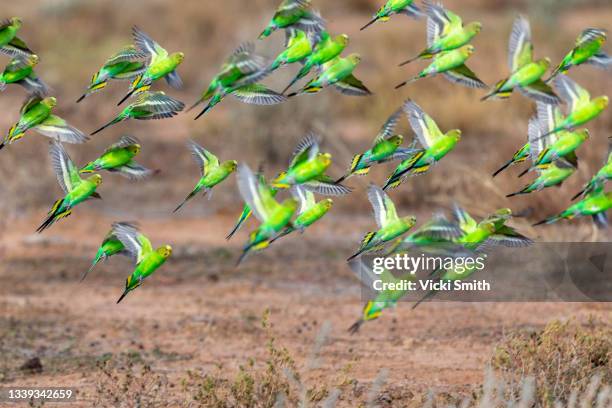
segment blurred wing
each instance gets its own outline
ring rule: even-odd
[[[213,154],[202,147],[192,140],[189,140],[187,145],[193,157],[194,157],[200,168],[202,176],[204,176],[208,173],[209,169],[214,168],[219,166],[219,161],[218,157]]]
[[[478,224],[473,217],[471,217],[467,211],[455,204],[453,210],[454,216],[460,227],[464,231],[471,231],[477,228]]]
[[[507,226],[503,226],[494,234],[489,237],[485,243],[485,245],[493,244],[494,245],[498,245],[515,248],[520,247],[525,247],[530,246],[533,242],[531,239],[519,233],[511,227]]]
[[[291,192],[292,196],[299,201],[300,207],[299,214],[302,214],[310,208],[316,204],[314,194],[301,186],[297,185],[292,187]]]
[[[605,39],[607,35],[605,30],[593,28],[587,28],[579,36],[576,41],[576,47],[580,47],[592,41],[597,40],[601,38]]]
[[[445,77],[451,81],[471,88],[477,88],[482,89],[487,88],[487,85],[477,77],[477,75],[464,64],[451,70],[444,72]]]
[[[314,193],[326,196],[339,196],[348,194],[353,190],[341,184],[336,184],[332,182],[313,180],[301,185],[306,189]]]
[[[63,191],[67,194],[73,190],[75,186],[81,182],[81,179],[77,169],[64,149],[60,142],[55,141],[51,143],[49,151],[53,168],[56,174],[57,179]]]
[[[462,23],[460,18],[453,13],[448,12],[441,4],[435,4],[428,0],[424,1],[424,10],[428,17],[427,24],[427,42],[429,47],[431,47],[435,41],[449,31],[451,24],[454,28],[458,24],[460,28]]]
[[[17,82],[17,83],[25,88],[29,94],[33,95],[44,96],[48,95],[49,91],[49,87],[39,78],[33,73],[27,77],[22,80]]]
[[[587,104],[590,102],[590,94],[585,89],[581,87],[574,81],[565,75],[558,75],[555,80],[555,84],[562,98],[570,107],[571,111],[574,111]]]
[[[541,137],[543,131],[539,122],[537,118],[533,117],[529,120],[528,131],[528,139],[530,147],[530,156],[533,163],[535,164],[539,158],[542,151],[550,144],[551,138],[549,137]]]
[[[248,42],[240,45],[232,54],[228,59],[226,63],[231,66],[235,66],[242,74],[247,75],[263,70],[265,67],[265,59],[262,57],[254,53],[255,48],[254,43]]]
[[[296,165],[305,161],[314,159],[320,151],[320,147],[319,145],[320,137],[312,132],[299,141],[295,149],[292,154],[292,158],[289,165],[289,169],[295,167]]]
[[[536,104],[537,110],[537,116],[541,133],[545,134],[553,131],[563,119],[560,109],[557,106],[539,102]],[[554,134],[549,135],[549,140],[556,140],[558,136]]]
[[[368,198],[373,207],[376,221],[379,228],[383,228],[393,222],[398,220],[396,209],[394,204],[386,193],[379,187],[375,185],[371,185],[368,191]]]
[[[260,182],[247,165],[241,164],[238,169],[238,183],[239,191],[243,199],[253,211],[253,212],[260,222],[265,222],[269,217],[269,213],[264,204],[261,194]]]
[[[509,58],[508,62],[511,72],[515,72],[516,71],[525,65],[533,61],[533,48],[531,36],[531,29],[528,21],[524,16],[519,16],[514,23],[509,43]]]
[[[127,164],[116,169],[121,173],[121,174],[132,180],[141,180],[146,178],[152,175],[154,171],[143,166],[133,161],[132,161]]]
[[[337,90],[343,94],[353,96],[366,96],[372,94],[370,90],[358,79],[352,74],[337,82],[332,86]]]
[[[168,52],[141,30],[135,26],[133,28],[133,34],[134,42],[138,50],[151,56],[151,63],[152,63],[159,59],[164,58],[168,56]]]
[[[519,87],[520,92],[532,99],[538,102],[541,102],[552,105],[558,105],[560,101],[559,97],[555,94],[552,88],[540,79],[526,86]]]
[[[258,105],[273,105],[282,103],[286,101],[288,98],[260,84],[251,84],[249,85],[245,85],[235,90],[230,94],[243,103]]]
[[[123,48],[117,53],[112,56],[106,61],[105,65],[114,65],[121,62],[133,62],[147,58],[148,54],[138,50],[134,45],[128,45]]]
[[[180,101],[166,95],[162,92],[145,92],[139,96],[135,103],[131,106],[140,110],[144,110],[153,114],[163,114],[175,113],[183,110],[185,104]],[[154,119],[158,117],[154,115]]]
[[[46,136],[59,140],[60,142],[78,144],[86,142],[89,138],[79,130],[66,123],[66,121],[59,117],[51,114],[40,124],[34,128],[40,133]]]
[[[20,114],[22,114],[22,115],[32,108],[34,105],[42,101],[42,97],[39,95],[30,95],[24,102],[20,110]]]
[[[607,54],[603,52],[600,52],[587,60],[587,64],[595,66],[599,68],[607,70],[612,69],[612,57]]]
[[[113,224],[113,233],[124,246],[127,252],[137,265],[143,260],[145,256],[154,251],[153,250],[150,240],[137,230],[134,226],[127,224]]]
[[[431,221],[428,222],[412,235],[417,238],[426,238],[451,240],[459,237],[464,233],[457,224],[447,220],[445,216],[441,214],[436,214]]]
[[[425,113],[415,102],[409,100],[404,105],[404,111],[408,117],[411,127],[416,134],[421,144],[425,148],[429,148],[443,135],[437,125],[430,116]]]
[[[176,70],[175,70],[166,75],[165,78],[166,82],[174,89],[178,89],[182,88],[183,84],[183,82],[180,76]]]
[[[135,145],[140,144],[139,140],[135,137],[126,135],[124,135],[115,143],[109,146],[103,153],[104,154],[108,153],[114,150],[122,149]]]
[[[385,140],[389,137],[392,136],[402,113],[402,108],[400,108],[389,117],[380,130],[372,145],[372,147],[376,146],[379,143]]]

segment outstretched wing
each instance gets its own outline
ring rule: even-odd
[[[441,4],[435,4],[429,0],[424,0],[424,6],[425,12],[428,16],[427,25],[427,43],[430,48],[436,40],[450,31],[451,31],[462,26],[462,21],[460,17],[444,8]]]
[[[273,105],[282,103],[286,101],[287,97],[272,90],[261,84],[250,84],[239,87],[230,94],[242,102],[247,104],[262,105]]]
[[[213,154],[202,147],[192,140],[188,140],[187,146],[193,156],[198,164],[200,168],[202,176],[204,176],[208,173],[211,168],[219,167],[219,159]]]
[[[581,87],[574,81],[565,75],[558,75],[555,80],[555,84],[562,98],[570,107],[571,111],[575,111],[590,102],[590,93]]]
[[[519,91],[528,97],[538,102],[541,102],[553,105],[558,105],[560,101],[559,97],[555,94],[552,88],[540,79],[526,86],[520,86]]]
[[[576,47],[581,47],[589,42],[603,38],[604,39],[608,36],[605,30],[594,28],[586,28],[579,36],[576,41]]]
[[[269,205],[265,202],[270,199],[264,195],[271,195],[268,188],[258,177],[254,175],[250,168],[245,164],[241,164],[238,168],[238,183],[239,191],[245,203],[249,205],[253,212],[260,222],[266,222],[270,216]]]
[[[312,192],[307,190],[303,187],[299,185],[292,186],[291,192],[292,196],[299,201],[300,205],[299,214],[302,214],[316,204],[315,198]]]
[[[138,50],[151,56],[151,63],[153,63],[160,59],[168,56],[168,52],[152,39],[145,33],[136,26],[132,28],[133,34],[134,42]]]
[[[557,106],[541,102],[537,102],[536,106],[537,110],[537,117],[539,124],[541,134],[546,134],[552,132],[562,122],[563,118],[560,110]],[[558,138],[558,134],[552,134],[546,139],[553,141]]]
[[[265,68],[266,64],[265,58],[259,55],[255,54],[255,45],[251,42],[241,44],[237,49],[236,48],[227,60],[226,65],[230,67],[236,67],[242,74],[247,75],[259,72]]]
[[[146,92],[140,95],[135,102],[131,105],[133,109],[143,110],[152,114],[151,119],[155,119],[159,117],[159,115],[171,114],[175,114],[180,111],[182,111],[184,107],[184,103],[178,100],[168,96],[163,92]]]
[[[296,165],[305,161],[314,159],[320,151],[319,140],[320,142],[320,137],[312,132],[307,134],[304,138],[299,141],[292,155],[292,158],[289,164],[289,168],[295,167]]]
[[[488,87],[482,80],[480,80],[477,76],[471,69],[464,64],[451,70],[444,72],[444,76],[449,80],[456,83],[472,88],[476,88],[483,89]]]
[[[379,187],[375,185],[371,185],[368,190],[368,198],[374,210],[375,218],[379,228],[383,228],[399,218],[398,217],[395,206],[387,194]]]
[[[393,135],[395,129],[402,113],[403,109],[400,108],[394,112],[387,120],[381,128],[372,145],[372,147],[376,146],[379,143]]]
[[[119,52],[108,58],[105,64],[107,66],[113,65],[117,64],[121,62],[133,62],[144,59],[148,56],[148,53],[143,52],[139,50],[133,45],[124,46]]]
[[[334,88],[343,94],[351,96],[365,96],[373,94],[361,81],[351,74],[343,79],[333,84]]]
[[[533,61],[533,48],[530,25],[527,19],[523,16],[518,16],[514,23],[509,43],[509,49],[508,62],[511,73],[516,71],[525,65]]]
[[[112,231],[117,238],[124,246],[126,250],[135,263],[139,264],[147,255],[153,251],[152,245],[149,239],[137,230],[133,225],[122,223],[114,223]]]
[[[496,233],[490,236],[485,243],[485,245],[499,245],[513,248],[530,246],[533,242],[531,239],[519,233],[511,227],[507,226],[503,226],[496,231]]]
[[[530,150],[530,156],[533,163],[536,164],[539,158],[541,153],[545,148],[551,144],[551,138],[556,137],[553,135],[549,135],[549,137],[541,137],[543,133],[541,125],[537,117],[533,117],[529,120],[528,129],[528,138]]]
[[[403,109],[408,117],[411,127],[416,134],[421,144],[425,148],[429,148],[443,135],[439,128],[432,118],[423,111],[416,103],[409,99],[404,105]]]
[[[114,150],[122,149],[135,145],[140,144],[139,140],[135,137],[134,136],[124,135],[115,143],[109,146],[103,153],[104,154]]]
[[[459,224],[460,228],[465,232],[469,232],[477,228],[478,224],[474,218],[465,210],[456,204],[455,204],[453,209],[453,213],[456,220]]]
[[[85,143],[89,138],[83,133],[81,131],[70,125],[63,119],[55,115],[51,114],[41,123],[34,128],[40,133],[46,136],[59,140],[60,142],[76,144]]]
[[[81,181],[78,171],[74,164],[60,142],[54,141],[51,142],[49,152],[51,159],[52,166],[56,174],[58,182],[65,194],[70,193]]]

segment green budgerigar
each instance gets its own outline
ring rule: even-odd
[[[324,22],[319,13],[311,9],[311,0],[283,0],[275,12],[272,18],[269,22],[267,26],[260,35],[258,39],[263,39],[269,36],[278,29],[298,29],[309,33],[318,34],[324,27]]]
[[[394,89],[398,89],[411,83],[423,78],[443,74],[445,78],[452,82],[457,83],[472,88],[486,88],[486,84],[479,79],[478,76],[465,64],[476,48],[470,44],[450,51],[445,51],[438,54],[433,58],[433,62],[416,76],[408,80],[397,85]]]
[[[65,143],[85,143],[89,138],[79,130],[70,125],[63,119],[58,116],[51,113],[57,104],[56,97],[47,97],[43,98],[37,95],[32,95],[26,100],[21,109],[19,121],[12,126],[0,145],[0,149],[22,138],[28,130],[32,129],[43,135]]]
[[[396,241],[387,251],[386,256],[396,253],[407,251],[416,248],[429,253],[434,252],[453,250],[456,248],[453,241],[463,235],[464,233],[457,223],[450,221],[441,213],[436,213],[432,218],[403,239]]]
[[[180,52],[176,52],[171,54],[137,27],[133,27],[133,32],[134,42],[139,52],[149,55],[149,61],[145,71],[137,75],[131,84],[128,93],[118,104],[119,105],[132,96],[149,90],[153,82],[164,77],[171,87],[175,89],[180,89],[183,83],[177,71],[178,66],[184,61],[184,53]]]
[[[276,201],[270,188],[261,177],[255,176],[247,165],[243,164],[238,167],[238,184],[240,193],[244,201],[252,210],[254,215],[261,223],[257,229],[250,234],[249,238],[238,261],[239,265],[251,251],[261,250],[269,246],[270,240],[274,238],[284,230],[290,223],[292,218],[298,207],[298,201],[294,198],[289,198],[280,203]]]
[[[361,60],[360,54],[352,53],[345,58],[337,57],[323,65],[320,73],[299,91],[289,94],[288,97],[304,94],[311,94],[316,93],[327,87],[332,86],[337,90],[345,95],[358,96],[366,96],[371,95],[370,90],[358,79],[352,74]]]
[[[601,96],[591,99],[589,92],[565,75],[558,75],[555,79],[555,84],[564,102],[568,103],[569,109],[568,115],[562,120],[556,122],[555,127],[553,127],[541,137],[546,137],[552,134],[565,130],[571,130],[587,123],[596,118],[608,107],[609,101],[608,96]]]
[[[354,156],[347,174],[346,174],[336,182],[341,182],[354,175],[366,175],[374,165],[395,160],[402,160],[417,150],[410,148],[400,148],[403,141],[403,136],[395,133],[395,129],[404,109],[405,104],[393,114],[387,120],[380,130],[373,142],[370,149],[363,153]]]
[[[284,94],[297,82],[306,76],[313,68],[317,69],[340,55],[348,45],[349,39],[348,35],[344,34],[333,37],[326,31],[322,31],[320,39],[308,57],[303,62],[304,64],[296,76],[282,92]]]
[[[605,163],[603,167],[596,173],[580,192],[575,195],[571,200],[574,200],[581,196],[585,196],[593,193],[596,191],[604,190],[603,189],[608,180],[612,180],[612,136],[609,137],[608,149]]]
[[[272,72],[267,69],[267,63],[265,58],[255,53],[255,46],[251,43],[244,43],[238,47],[222,65],[220,71],[211,81],[209,85],[198,100],[188,109],[191,110],[203,103],[208,102],[204,109],[195,117],[195,121],[209,111],[224,99],[227,95],[231,95],[243,103],[259,105],[274,105],[286,101],[286,97],[257,82],[268,76]]]
[[[289,33],[288,43],[284,51],[279,54],[274,60],[268,69],[269,71],[273,71],[282,66],[302,61],[310,55],[313,50],[312,40],[305,31],[291,29]]]
[[[527,194],[547,188],[555,186],[561,186],[563,182],[576,172],[576,165],[565,159],[558,159],[542,168],[537,168],[538,177],[532,182],[519,191],[508,195],[505,197],[514,197],[514,196]]]
[[[161,267],[172,254],[172,246],[166,245],[154,249],[149,239],[135,228],[132,226],[124,224],[114,226],[114,234],[121,242],[136,265],[135,269],[132,273],[126,280],[125,288],[123,293],[118,300],[117,304],[121,302],[127,294],[142,285],[143,281]]]
[[[144,120],[153,120],[170,118],[175,116],[184,109],[184,103],[178,100],[168,96],[163,92],[147,92],[140,93],[135,101],[122,110],[122,112],[111,121],[97,130],[91,133],[92,136],[113,125],[129,119]]]
[[[533,56],[533,47],[530,24],[525,17],[519,16],[514,23],[509,43],[509,57],[508,62],[511,73],[509,77],[498,82],[490,93],[480,100],[486,100],[493,97],[502,99],[509,98],[515,88],[526,96],[535,100],[550,104],[558,104],[560,101],[558,97],[550,87],[542,79],[546,72],[550,66],[550,60],[546,58],[534,61]]]
[[[474,22],[464,25],[461,17],[449,10],[444,8],[441,4],[435,4],[428,0],[426,0],[424,9],[427,16],[427,48],[414,57],[400,64],[400,67],[419,59],[428,59],[442,52],[456,49],[469,43],[482,29],[482,23],[478,22]]]
[[[317,202],[313,193],[300,186],[293,186],[290,193],[298,200],[300,205],[296,219],[279,234],[269,242],[271,243],[279,239],[296,231],[302,233],[309,227],[326,215],[333,205],[333,199],[327,198]]]
[[[416,223],[416,217],[412,216],[403,217],[399,218],[394,204],[388,195],[379,186],[371,185],[368,190],[368,198],[374,210],[375,217],[379,230],[366,233],[357,252],[347,259],[349,261],[364,254],[381,250],[387,243],[394,240],[409,231]]]
[[[113,223],[111,230],[107,234],[97,251],[89,269],[84,272],[81,277],[82,282],[90,272],[100,263],[117,254],[128,255],[124,245],[117,237],[114,230],[119,226],[124,226],[135,229],[137,228],[134,224],[123,222]]]
[[[612,206],[612,192],[606,192],[602,189],[598,189],[585,195],[583,199],[577,202],[559,214],[543,220],[533,225],[536,226],[544,224],[552,224],[562,219],[570,219],[583,216],[591,216],[597,227],[603,229],[608,226],[608,218],[606,213]]]
[[[95,174],[85,179],[80,178],[78,170],[64,149],[60,142],[55,141],[50,144],[50,154],[52,165],[65,196],[54,203],[45,220],[38,228],[36,232],[40,233],[57,221],[70,215],[74,207],[87,200],[100,197],[96,191],[102,182],[102,178],[99,174]]]
[[[103,152],[101,156],[85,165],[80,169],[80,173],[88,173],[99,172],[103,170],[111,172],[116,172],[130,179],[142,179],[152,175],[154,171],[146,168],[137,163],[133,160],[135,156],[139,154],[141,149],[141,144],[134,136],[122,136],[117,143],[112,144]]]
[[[37,55],[33,54],[26,57],[16,57],[11,60],[0,76],[0,91],[4,90],[8,84],[17,84],[25,88],[28,94],[43,97],[47,95],[49,90],[48,86],[39,78],[34,71],[35,66],[39,63],[39,58]]]
[[[341,184],[336,182],[324,173],[330,167],[332,160],[330,153],[320,153],[319,137],[313,134],[309,134],[299,142],[293,154],[287,170],[280,173],[270,184],[274,189],[287,189],[295,185],[301,185],[313,192],[324,195],[341,195],[348,194],[351,190]]]
[[[173,211],[176,212],[180,209],[190,200],[203,190],[203,195],[207,195],[210,200],[213,187],[221,183],[235,171],[237,167],[237,161],[233,160],[226,161],[222,163],[219,161],[218,157],[191,140],[188,143],[188,147],[199,166],[201,174],[201,178],[191,192],[179,206]]]
[[[508,168],[514,165],[522,163],[529,159],[532,151],[531,147],[529,143],[529,136],[528,141],[518,150],[514,154],[511,159],[493,173],[492,177],[495,177],[502,172]],[[529,125],[528,135],[530,131],[535,131],[540,132],[538,119],[536,115],[529,120]]]
[[[25,58],[34,53],[28,47],[24,41],[17,37],[17,33],[20,29],[22,25],[22,20],[18,17],[13,17],[11,18],[0,21],[0,52],[12,57],[21,58]]]
[[[414,0],[388,0],[385,4],[379,8],[370,21],[361,28],[361,32],[378,21],[385,22],[389,20],[394,15],[399,14],[403,14],[417,19],[421,17],[422,13],[418,7],[414,4]]]
[[[121,80],[126,80],[131,79],[141,74],[147,69],[146,62],[147,54],[140,51],[133,45],[129,45],[124,47],[118,52],[112,55],[97,72],[93,75],[89,85],[84,93],[76,102],[78,103],[90,95],[101,90],[107,86],[109,81],[114,79]]]
[[[383,189],[395,188],[401,184],[404,180],[413,175],[424,174],[435,164],[453,150],[461,138],[461,131],[457,129],[448,131],[446,134],[442,133],[435,121],[418,106],[415,102],[408,100],[404,106],[404,108],[408,116],[411,127],[416,134],[421,147],[417,151],[401,162],[387,181]]]
[[[595,28],[586,28],[577,39],[574,47],[564,58],[550,77],[553,78],[559,74],[565,74],[573,67],[585,64],[593,65],[605,69],[609,69],[612,65],[612,58],[604,52],[601,49],[607,38],[607,34],[606,30]]]

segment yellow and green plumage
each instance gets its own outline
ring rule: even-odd
[[[125,288],[123,293],[116,303],[120,303],[128,293],[141,286],[144,280],[160,268],[172,254],[172,247],[169,245],[164,245],[154,250],[150,240],[133,226],[125,224],[116,224],[113,229],[115,236],[119,239],[134,262],[136,266],[133,272],[126,280]]]
[[[238,184],[240,193],[246,204],[248,204],[256,218],[260,221],[259,227],[249,235],[249,240],[243,250],[242,254],[238,261],[239,265],[251,251],[261,250],[269,246],[271,240],[284,230],[284,228],[289,225],[293,216],[297,209],[298,203],[295,198],[289,198],[280,203],[276,201],[270,188],[261,177],[255,176],[247,165],[243,164],[238,167]]]
[[[596,225],[602,229],[608,227],[608,218],[606,213],[612,206],[612,192],[606,192],[601,188],[587,194],[579,201],[569,207],[556,216],[550,217],[533,225],[552,224],[562,219],[571,219],[583,216],[591,216]]]
[[[571,199],[574,200],[583,195],[583,197],[596,191],[601,191],[609,180],[612,180],[612,136],[610,136],[609,139],[607,155],[605,161],[604,166],[598,170],[598,171],[585,186],[582,190]]]
[[[212,188],[221,183],[235,171],[237,167],[237,163],[234,159],[221,163],[216,156],[193,141],[188,141],[188,147],[200,168],[201,174],[200,179],[192,191],[178,207],[173,211],[176,212],[190,200],[202,191],[210,198]]]
[[[81,131],[68,124],[65,120],[56,115],[51,114],[57,103],[56,97],[47,97],[43,98],[37,95],[32,95],[26,100],[21,109],[19,121],[12,126],[0,145],[0,149],[22,138],[28,130],[32,129],[43,135],[65,143],[84,143],[89,139]]]
[[[268,69],[268,70],[273,71],[284,65],[286,65],[302,61],[312,53],[313,49],[312,40],[304,31],[298,30],[290,30],[289,38],[286,49],[282,53],[278,55]]]
[[[0,76],[0,91],[4,90],[8,84],[17,84],[25,88],[30,95],[36,95],[43,98],[48,92],[48,86],[38,77],[34,71],[35,66],[39,63],[39,59],[37,55],[32,54],[26,57],[16,57],[11,60]]]
[[[35,54],[28,47],[24,41],[17,36],[17,34],[22,25],[22,20],[18,17],[14,17],[0,21],[0,52],[15,58],[26,58],[30,55]]]
[[[137,27],[133,27],[133,32],[134,42],[139,52],[149,56],[149,61],[144,71],[136,76],[130,86],[129,93],[117,104],[119,105],[132,96],[149,90],[153,82],[157,81],[158,79],[165,78],[168,84],[175,89],[180,89],[182,86],[182,81],[177,71],[178,66],[184,61],[184,53],[180,52],[170,53],[153,40],[145,33]]]
[[[146,60],[147,54],[140,51],[133,45],[129,45],[124,47],[119,51],[106,60],[104,64],[93,76],[85,92],[77,101],[77,104],[90,95],[103,89],[108,85],[108,81],[116,79],[121,80],[131,79],[143,73],[146,69]]]
[[[374,210],[375,218],[378,226],[378,230],[366,234],[357,252],[348,258],[348,262],[352,259],[367,253],[380,250],[389,242],[399,237],[409,231],[416,223],[415,216],[399,217],[394,204],[388,195],[379,186],[371,185],[368,190],[368,198]]]
[[[323,65],[321,72],[315,78],[310,81],[299,91],[289,94],[288,97],[304,94],[310,94],[317,93],[327,87],[332,86],[337,90],[345,95],[358,96],[366,96],[371,95],[370,90],[358,79],[352,74],[361,60],[360,54],[349,54],[346,58],[337,57]]]
[[[510,70],[510,76],[507,78],[498,82],[490,93],[481,99],[486,100],[490,98],[509,98],[515,88],[526,96],[537,101],[549,104],[557,104],[561,101],[551,88],[542,79],[546,72],[550,66],[550,60],[546,58],[538,60],[534,60],[533,55],[533,47],[530,24],[526,18],[519,16],[514,23],[509,43],[509,53],[508,62]]]
[[[394,188],[398,186],[407,178],[413,175],[423,174],[455,148],[461,137],[461,131],[456,129],[448,132],[446,134],[442,133],[435,121],[427,114],[415,103],[410,100],[403,106],[409,118],[410,125],[416,134],[421,147],[417,151],[401,162],[387,181],[383,189]]]
[[[96,191],[102,182],[102,178],[99,174],[95,174],[85,179],[80,178],[78,170],[60,143],[56,141],[51,143],[50,150],[51,161],[59,183],[65,194],[64,197],[56,201],[49,212],[47,217],[37,230],[40,233],[57,221],[70,215],[74,207],[83,202],[92,198],[101,198]]]
[[[482,25],[480,22],[474,22],[464,25],[462,19],[456,14],[449,10],[444,8],[441,4],[435,4],[428,0],[424,1],[427,18],[427,48],[419,53],[417,56],[400,64],[401,67],[418,59],[429,59],[442,52],[454,50],[467,44],[481,31]]]
[[[118,115],[112,121],[90,134],[94,135],[113,125],[129,119],[144,120],[155,120],[169,118],[176,116],[184,108],[184,104],[178,100],[168,96],[163,92],[146,92],[142,93]]]
[[[324,29],[324,22],[318,13],[311,8],[311,0],[283,0],[265,29],[260,33],[259,40],[269,36],[275,31],[279,29],[296,29],[317,35]]]
[[[89,269],[82,274],[81,281],[85,279],[88,274],[100,263],[115,255],[119,254],[128,255],[129,253],[125,250],[125,246],[123,244],[117,237],[114,230],[119,226],[124,226],[136,229],[136,226],[130,223],[124,222],[120,222],[118,223],[114,223],[111,229],[107,234],[97,251]]]
[[[417,19],[421,17],[422,13],[418,7],[414,4],[414,0],[387,0],[387,2],[379,8],[370,21],[360,28],[362,31],[378,21],[385,22],[389,20],[394,15],[399,14],[403,14]]]
[[[140,153],[141,145],[137,138],[130,136],[122,136],[118,142],[108,147],[101,156],[87,164],[80,169],[80,173],[87,173],[98,172],[104,170],[111,172],[117,172],[122,175],[131,179],[143,179],[153,174],[153,171],[142,166],[133,160],[135,156]]]
[[[553,78],[560,74],[565,74],[573,67],[584,64],[588,64],[605,69],[609,69],[612,65],[612,58],[601,49],[607,38],[607,34],[606,30],[595,28],[586,28],[577,39],[574,47],[563,59],[550,77]]]

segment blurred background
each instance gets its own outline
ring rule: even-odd
[[[190,137],[225,160],[236,159],[255,168],[263,161],[270,177],[285,167],[296,144],[311,129],[323,136],[323,150],[334,154],[330,175],[340,177],[347,169],[353,155],[365,151],[388,116],[410,97],[436,120],[442,130],[460,128],[464,136],[456,149],[424,176],[416,177],[391,192],[400,214],[415,214],[422,223],[434,212],[458,202],[476,216],[484,216],[500,207],[534,210],[529,219],[516,221],[520,231],[539,241],[608,240],[608,232],[595,232],[589,218],[533,229],[530,223],[567,208],[569,200],[602,164],[612,134],[612,115],[610,109],[588,125],[592,138],[578,151],[580,170],[561,187],[507,200],[504,196],[522,188],[527,178],[518,179],[516,166],[496,178],[490,175],[526,142],[527,123],[536,106],[520,94],[505,101],[478,102],[484,93],[452,84],[440,77],[425,79],[395,91],[396,84],[420,72],[426,62],[416,62],[400,69],[400,62],[425,48],[425,21],[396,15],[388,22],[359,31],[381,4],[376,0],[313,1],[333,34],[347,33],[351,37],[347,51],[363,55],[355,74],[375,93],[366,98],[343,96],[329,88],[316,95],[296,97],[281,105],[259,108],[228,98],[197,122],[194,111],[161,121],[126,121],[93,137],[86,145],[65,145],[77,165],[94,159],[124,133],[141,139],[142,150],[136,161],[162,172],[151,179],[135,182],[103,172],[102,201],[83,203],[70,218],[57,224],[40,236],[32,234],[60,193],[47,153],[48,139],[33,132],[0,152],[0,204],[3,210],[1,309],[4,359],[0,381],[37,383],[40,379],[23,377],[18,367],[26,360],[38,356],[54,368],[46,383],[67,380],[92,388],[92,378],[87,372],[102,354],[134,349],[153,358],[156,347],[188,360],[187,366],[234,365],[264,337],[256,324],[265,308],[276,311],[276,327],[287,341],[295,340],[298,355],[305,356],[313,336],[305,336],[327,317],[337,323],[342,340],[333,344],[339,360],[370,360],[382,357],[374,343],[362,348],[342,332],[360,313],[357,284],[343,261],[374,223],[366,196],[368,182],[383,183],[394,168],[394,163],[376,168],[365,178],[353,177],[346,183],[356,190],[349,196],[336,198],[332,212],[303,236],[290,238],[251,258],[239,271],[232,267],[246,235],[243,231],[227,244],[224,239],[243,206],[233,177],[217,187],[211,200],[196,198],[174,216],[172,211],[194,186],[200,173],[184,143]],[[131,26],[137,25],[169,51],[184,51],[186,57],[179,69],[185,88],[176,92],[160,80],[153,85],[190,106],[197,100],[223,61],[241,42],[255,41],[258,52],[272,58],[282,51],[284,36],[280,31],[263,41],[255,40],[280,2],[276,0],[24,0],[3,3],[4,17],[22,16],[24,23],[19,36],[41,57],[37,72],[58,99],[56,113],[87,134],[107,122],[119,112],[116,102],[127,92],[128,82],[117,81],[79,104],[75,103],[92,76],[110,55],[131,42]],[[607,0],[444,0],[444,5],[468,22],[477,20],[485,25],[473,43],[477,49],[468,64],[489,85],[507,76],[507,47],[512,22],[520,12],[531,21],[536,57],[550,57],[555,66],[571,48],[584,27],[611,28],[612,8]],[[385,343],[398,371],[409,362],[402,353],[407,338],[422,340],[426,332],[439,337],[448,347],[460,336],[451,325],[481,330],[472,340],[476,360],[467,356],[443,363],[437,360],[435,370],[424,362],[438,357],[433,349],[411,363],[425,376],[434,372],[439,384],[469,384],[469,378],[478,378],[494,339],[484,332],[501,334],[504,327],[540,326],[553,317],[609,315],[609,308],[594,306],[546,305],[546,316],[532,313],[541,306],[518,305],[515,317],[509,317],[504,306],[439,307],[428,310],[441,318],[399,329],[395,317],[380,332],[368,334]],[[156,246],[168,241],[175,249],[173,260],[119,309],[114,304],[131,269],[128,260],[113,260],[79,286],[78,278],[114,220],[137,220]],[[612,94],[611,74],[586,65],[571,70],[570,76],[594,95]],[[25,95],[23,89],[11,85],[0,95],[0,129],[6,132],[16,120]],[[280,69],[264,82],[275,90],[282,90],[296,73],[295,65]],[[403,116],[397,131],[405,136],[405,146],[415,137]],[[178,375],[171,358],[156,360],[163,369]],[[374,379],[377,363],[359,374],[368,380]],[[65,358],[94,358],[94,362],[69,364]],[[430,316],[422,310],[410,315],[420,317]],[[454,370],[463,365],[464,380]]]

